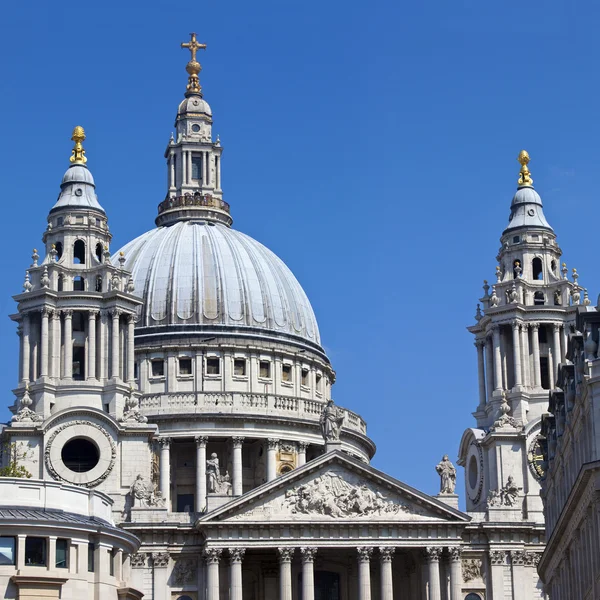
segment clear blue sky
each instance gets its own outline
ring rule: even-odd
[[[522,147],[531,153],[530,170],[570,267],[577,266],[594,302],[600,285],[598,257],[600,126],[598,119],[600,9],[591,2],[386,1],[170,2],[104,2],[91,3],[33,2],[4,3],[0,17],[2,67],[0,171],[4,232],[1,260],[0,333],[2,404],[8,406],[17,382],[17,336],[8,315],[16,309],[10,296],[20,291],[33,246],[40,249],[42,233],[70,154],[70,133],[76,123],[85,126],[87,156],[114,235],[112,251],[153,226],[157,205],[165,195],[166,170],[163,155],[185,87],[187,53],[178,48],[192,30],[206,43],[201,81],[223,144],[223,185],[237,228],[266,244],[288,264],[306,290],[316,312],[324,344],[338,374],[335,401],[362,414],[379,449],[373,465],[431,494],[439,491],[434,466],[445,452],[455,459],[463,430],[475,423],[471,414],[477,404],[476,355],[469,332],[483,278],[493,279],[499,235],[506,224],[519,170],[516,156]]]

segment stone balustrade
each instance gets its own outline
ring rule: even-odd
[[[183,392],[168,394],[146,394],[141,397],[140,402],[141,412],[146,416],[166,414],[188,414],[212,412],[228,414],[250,414],[301,418],[318,422],[322,411],[325,405],[323,402],[288,396],[235,392]],[[345,415],[343,427],[366,436],[366,423],[359,415],[347,409],[342,408]]]

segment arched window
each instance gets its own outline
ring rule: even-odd
[[[481,596],[479,594],[473,593],[469,593],[465,598],[465,600],[482,600]]]
[[[97,276],[96,278],[96,282],[95,291],[98,292],[102,292],[102,276]]]
[[[99,262],[102,262],[103,248],[102,244],[99,241],[96,245],[95,254]]]
[[[177,600],[192,600],[192,598],[190,596],[186,595],[182,595],[177,598]]]
[[[551,263],[551,270],[554,275],[557,275],[557,264],[555,260],[552,260]]]
[[[62,242],[57,242],[55,245],[56,253],[57,251],[56,257],[57,262],[62,257],[63,251],[63,246]]]
[[[83,240],[77,240],[74,244],[73,250],[74,264],[85,264],[85,244]]]
[[[63,274],[59,274],[58,277],[58,290],[56,291],[62,292],[63,290]]]
[[[534,293],[534,305],[543,305],[545,304],[545,300],[544,293],[539,291]]]
[[[84,278],[80,276],[75,276],[73,282],[73,290],[76,291],[84,291],[85,289],[85,283]]]
[[[532,272],[534,280],[543,280],[543,267],[541,258],[535,257],[532,262]]]

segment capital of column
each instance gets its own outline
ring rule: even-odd
[[[474,344],[476,348],[481,349],[479,348],[484,348],[486,341],[485,339],[475,339]]]
[[[439,547],[425,547],[425,553],[426,557],[429,562],[439,562],[440,558],[442,554],[443,548]]]
[[[111,311],[108,309],[102,309],[101,308],[100,313],[101,320],[106,321],[107,317],[110,315]]]
[[[152,553],[152,563],[154,567],[160,568],[164,568],[168,566],[169,562],[169,552],[160,552],[158,553]]]
[[[392,562],[394,553],[395,553],[396,549],[395,547],[380,547],[379,550],[380,558],[381,562]]]
[[[167,437],[162,437],[158,439],[159,444],[161,447],[161,449],[165,448],[169,448],[171,443],[171,438]]]
[[[88,319],[91,320],[95,320],[97,317],[100,311],[95,309],[89,309],[88,312]]]
[[[301,452],[305,452],[310,443],[306,442],[297,442],[298,451]]]
[[[491,565],[504,565],[505,563],[506,552],[499,550],[490,550],[489,553],[490,561]]]
[[[518,330],[521,324],[521,322],[517,320],[515,320],[511,321],[512,330]]]
[[[511,550],[510,552],[511,564],[518,566],[524,566],[526,561],[526,552],[522,550]]]
[[[128,314],[127,317],[128,324],[134,324],[136,323],[138,319],[136,314]]]
[[[268,449],[277,449],[279,445],[280,440],[275,438],[268,438],[267,442],[268,444]]]
[[[245,554],[246,548],[228,548],[230,563],[232,564],[241,563]]]
[[[358,558],[359,562],[369,562],[371,556],[373,552],[373,547],[361,546],[362,547],[357,547]]]
[[[317,547],[300,547],[301,558],[303,563],[312,563],[317,551]]]
[[[40,308],[40,312],[43,318],[44,317],[49,317],[52,313],[53,312],[51,308],[47,306],[44,306]]]
[[[243,437],[235,436],[237,437],[232,437],[232,441],[234,449],[235,448],[241,448],[245,438]]]
[[[463,552],[463,548],[460,546],[456,546],[454,547],[449,547],[448,549],[450,556],[451,561],[460,561]]]
[[[554,333],[558,334],[560,332],[560,328],[562,326],[558,323],[553,323],[553,327]]]
[[[538,331],[539,327],[539,323],[537,322],[530,322],[529,324],[532,329],[534,332]]]
[[[71,309],[62,309],[62,311],[61,311],[65,319],[72,319],[73,313],[74,311]]]
[[[109,313],[113,319],[116,319],[120,317],[122,313],[122,310],[118,308],[111,308],[110,310],[109,308]]]
[[[203,554],[207,564],[219,564],[220,559],[222,552],[222,548],[205,548]]]
[[[208,437],[206,436],[196,436],[195,439],[196,446],[199,448],[206,448],[206,446],[208,442]]]
[[[295,548],[287,548],[281,547],[277,549],[279,561],[281,563],[291,563],[293,555],[295,551]]]

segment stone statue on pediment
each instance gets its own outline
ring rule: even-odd
[[[448,455],[444,455],[440,463],[436,466],[436,470],[440,476],[440,494],[455,494],[456,478],[456,469],[449,459]]]
[[[344,413],[342,409],[335,406],[334,401],[329,399],[321,414],[320,421],[321,430],[323,437],[326,442],[337,441],[340,439],[341,428],[344,420]]]

